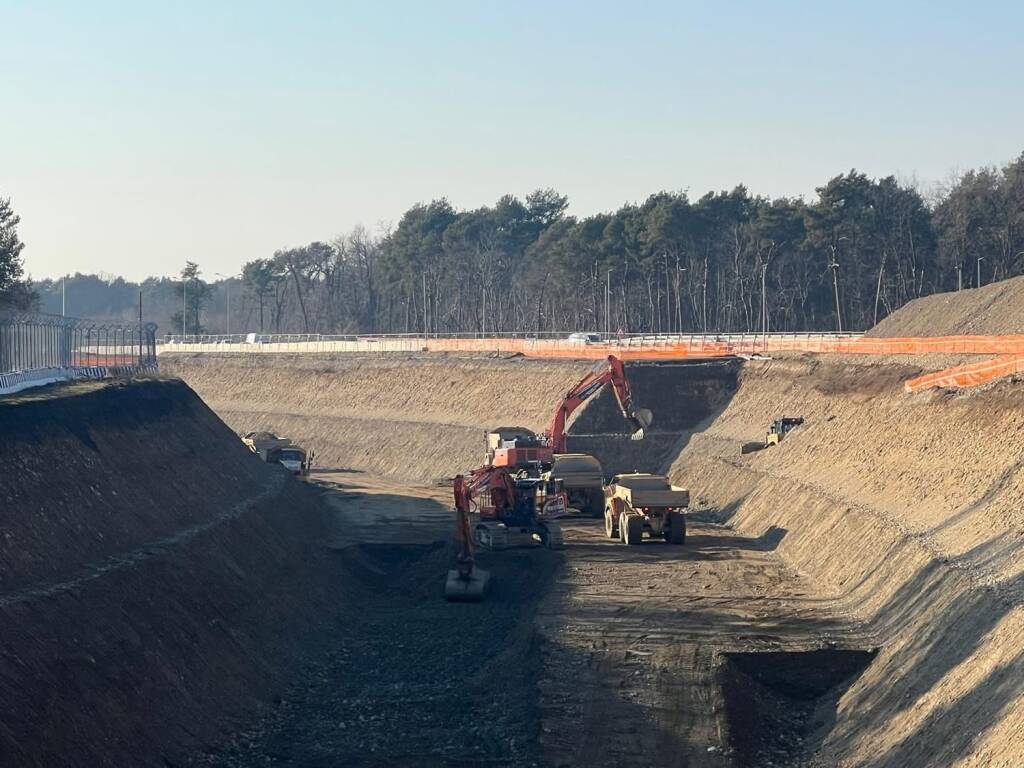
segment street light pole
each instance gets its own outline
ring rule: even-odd
[[[837,317],[837,325],[839,333],[843,333],[840,301],[838,287],[838,276],[837,276],[839,265],[837,261],[836,254],[838,243],[849,238],[842,236],[833,244],[830,247],[832,254],[832,260],[828,267],[832,270],[833,276],[834,292]]]
[[[215,275],[224,279],[226,284],[226,335],[230,337],[230,313],[231,309],[230,294],[230,282],[232,279],[241,278],[240,274],[230,276],[219,273],[215,273]]]
[[[762,332],[762,352],[767,352],[767,341],[768,323],[767,310],[768,304],[766,296],[766,272],[769,264],[766,261],[762,266]]]
[[[611,273],[614,269],[608,269],[604,276],[604,339],[611,337]]]
[[[981,287],[981,263],[985,258],[980,256],[977,259],[977,280],[976,287]]]
[[[677,333],[682,336],[682,323],[681,304],[680,291],[681,287],[680,283],[681,279],[681,273],[685,273],[688,269],[685,267],[680,267],[678,258],[677,256],[676,279],[676,309]]]
[[[422,274],[423,302],[423,317],[424,339],[424,343],[426,344],[428,336],[427,313],[427,294],[426,273],[425,270]]]

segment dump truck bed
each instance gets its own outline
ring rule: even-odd
[[[633,508],[661,508],[665,507],[680,508],[688,507],[689,501],[689,490],[671,485],[665,477],[653,475],[626,475],[615,477],[608,489],[609,495],[621,498]]]
[[[688,490],[673,487],[667,490],[640,490],[622,489],[616,494],[625,499],[633,508],[647,508],[664,507],[683,508],[688,506],[689,500],[689,494]]]

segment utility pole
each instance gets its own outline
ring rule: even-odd
[[[976,287],[981,287],[981,263],[985,258],[980,256],[977,259],[977,280]]]
[[[957,290],[958,292],[962,290],[962,271],[963,265],[958,263],[955,267],[957,274],[957,283],[958,285]]]
[[[62,292],[61,315],[66,317],[66,274],[62,279]]]
[[[186,295],[187,293],[187,280],[183,274],[183,301],[182,324],[182,343],[185,343],[186,327],[187,305]]]

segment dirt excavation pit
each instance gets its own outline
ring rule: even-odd
[[[730,744],[738,764],[744,766],[787,766],[808,764],[825,736],[835,724],[837,702],[849,686],[867,667],[875,656],[875,651],[826,649],[808,651],[724,652],[719,657],[718,679],[723,693]]]
[[[182,357],[166,367],[183,377],[234,430],[269,429],[309,444],[323,459],[308,485],[289,480],[283,500],[302,489],[302,505],[255,510],[245,518],[268,548],[300,521],[317,522],[263,574],[251,565],[235,579],[233,563],[249,547],[245,529],[223,528],[215,542],[234,558],[202,561],[217,568],[222,603],[247,598],[232,631],[251,620],[284,662],[271,662],[261,651],[229,657],[261,660],[261,678],[204,719],[206,700],[195,695],[169,730],[147,739],[154,760],[208,766],[470,766],[729,768],[749,765],[882,768],[1023,764],[1018,734],[1024,729],[1024,622],[1023,473],[1024,391],[1009,381],[971,393],[904,395],[901,382],[928,362],[796,356],[764,360],[629,366],[639,404],[655,412],[654,430],[644,442],[632,442],[608,392],[593,400],[570,427],[570,449],[593,451],[611,471],[661,471],[692,493],[685,546],[650,540],[631,547],[606,537],[601,519],[566,519],[564,550],[522,549],[480,554],[494,586],[489,600],[475,605],[445,603],[441,589],[452,554],[451,490],[437,481],[480,464],[484,429],[503,423],[543,429],[558,398],[591,366],[587,363],[421,357],[359,359]],[[230,506],[270,471],[238,458],[230,431],[206,412],[202,429],[219,435],[214,455],[175,442],[175,471],[159,478],[180,519],[157,515],[126,540],[130,548],[168,539],[192,523],[190,477],[201,476]],[[79,437],[55,432],[62,445],[92,440],[110,469],[147,470],[91,427]],[[740,450],[782,415],[806,419],[778,445],[745,456]],[[125,549],[98,536],[81,536],[83,565]],[[130,483],[101,488],[119,521]],[[14,487],[32,501],[47,474],[21,474]],[[275,613],[265,618],[250,596],[269,589]],[[301,610],[309,631],[294,635],[289,605]],[[116,589],[97,577],[90,601]],[[174,605],[190,606],[184,581]],[[176,435],[173,412],[160,425]],[[156,450],[160,440],[128,443]]]

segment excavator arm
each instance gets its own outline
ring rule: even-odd
[[[546,434],[548,442],[554,453],[566,453],[565,427],[570,416],[576,410],[589,398],[600,391],[606,384],[611,383],[622,415],[635,427],[633,439],[642,439],[651,421],[651,412],[645,409],[635,409],[632,402],[632,394],[622,361],[613,355],[609,355],[606,360],[600,362],[570,390],[556,410]]]
[[[460,474],[454,478],[453,491],[456,516],[456,542],[457,548],[455,568],[449,571],[445,587],[445,598],[452,601],[479,601],[483,599],[489,582],[490,574],[475,565],[474,538],[471,516],[480,496],[486,493],[489,499],[488,506],[479,511],[483,513],[508,510],[515,502],[515,482],[505,468],[488,465],[475,469],[464,475]]]

